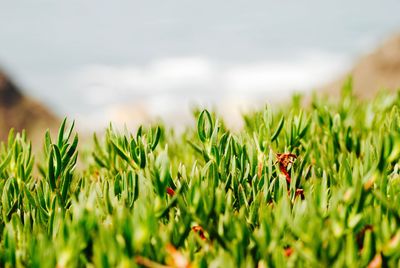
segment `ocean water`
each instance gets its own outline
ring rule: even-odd
[[[287,97],[295,91],[306,91],[333,80],[345,73],[359,57],[375,48],[384,39],[400,30],[400,1],[389,0],[375,1],[349,1],[339,0],[327,2],[311,0],[293,2],[283,1],[215,1],[207,0],[195,2],[173,0],[169,1],[42,1],[0,1],[0,65],[8,71],[24,89],[25,93],[42,101],[60,116],[68,116],[77,119],[80,125],[91,129],[104,127],[110,121],[121,123],[135,124],[158,117],[170,122],[187,122],[192,105],[213,106],[228,116],[258,103],[273,102]]]

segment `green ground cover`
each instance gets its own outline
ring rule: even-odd
[[[400,95],[381,94],[372,101],[360,101],[353,97],[350,83],[344,86],[341,99],[335,102],[315,97],[307,107],[301,107],[299,97],[294,97],[291,103],[276,109],[269,107],[244,115],[245,128],[238,132],[229,131],[221,119],[206,110],[195,112],[197,123],[178,135],[163,125],[139,128],[135,133],[109,128],[104,135],[95,136],[89,150],[82,149],[72,125],[66,121],[60,126],[59,136],[44,135],[43,154],[34,156],[25,134],[10,132],[9,139],[0,145],[0,267],[130,267],[134,266],[155,267],[318,267],[398,267],[400,263]],[[79,150],[80,169],[76,168]]]

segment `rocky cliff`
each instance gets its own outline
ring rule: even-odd
[[[43,106],[36,101],[24,96],[16,85],[5,73],[0,70],[0,140],[5,140],[11,127],[19,131],[26,128],[33,136],[38,130],[42,131],[46,128],[52,128],[58,121],[56,117]]]
[[[338,95],[341,87],[348,76],[352,76],[353,80],[353,90],[356,96],[363,98],[373,98],[379,90],[400,91],[400,34],[399,34],[392,37],[382,44],[383,45],[370,54],[360,59],[359,61],[351,71],[342,78],[324,88],[324,92],[330,95]]]

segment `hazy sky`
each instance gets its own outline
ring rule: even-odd
[[[400,1],[389,0],[377,1],[350,1],[338,0],[329,2],[316,0],[294,1],[226,1],[205,0],[201,1],[90,1],[30,1],[2,1],[0,12],[0,58],[13,68],[42,69],[60,69],[87,63],[100,62],[106,64],[135,63],[142,64],[156,58],[183,56],[204,56],[226,61],[253,61],[267,58],[282,57],[276,53],[291,51],[288,56],[304,49],[316,49],[353,53],[362,46],[363,42],[374,42],[399,28],[400,24]]]

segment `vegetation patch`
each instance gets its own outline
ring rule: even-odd
[[[73,125],[63,122],[56,137],[45,133],[43,154],[35,157],[25,133],[10,132],[8,140],[0,145],[0,267],[277,267],[396,267],[400,265],[400,94],[382,94],[371,101],[360,101],[353,97],[350,83],[344,86],[340,100],[334,103],[315,96],[308,107],[302,108],[299,97],[294,97],[292,103],[273,111],[269,106],[261,110],[244,115],[245,127],[239,132],[233,132],[226,128],[223,121],[207,110],[195,112],[197,124],[179,135],[162,125],[140,128],[135,132],[117,131],[110,126],[102,137],[94,136],[90,151],[80,149]],[[76,170],[79,149],[82,167]]]

